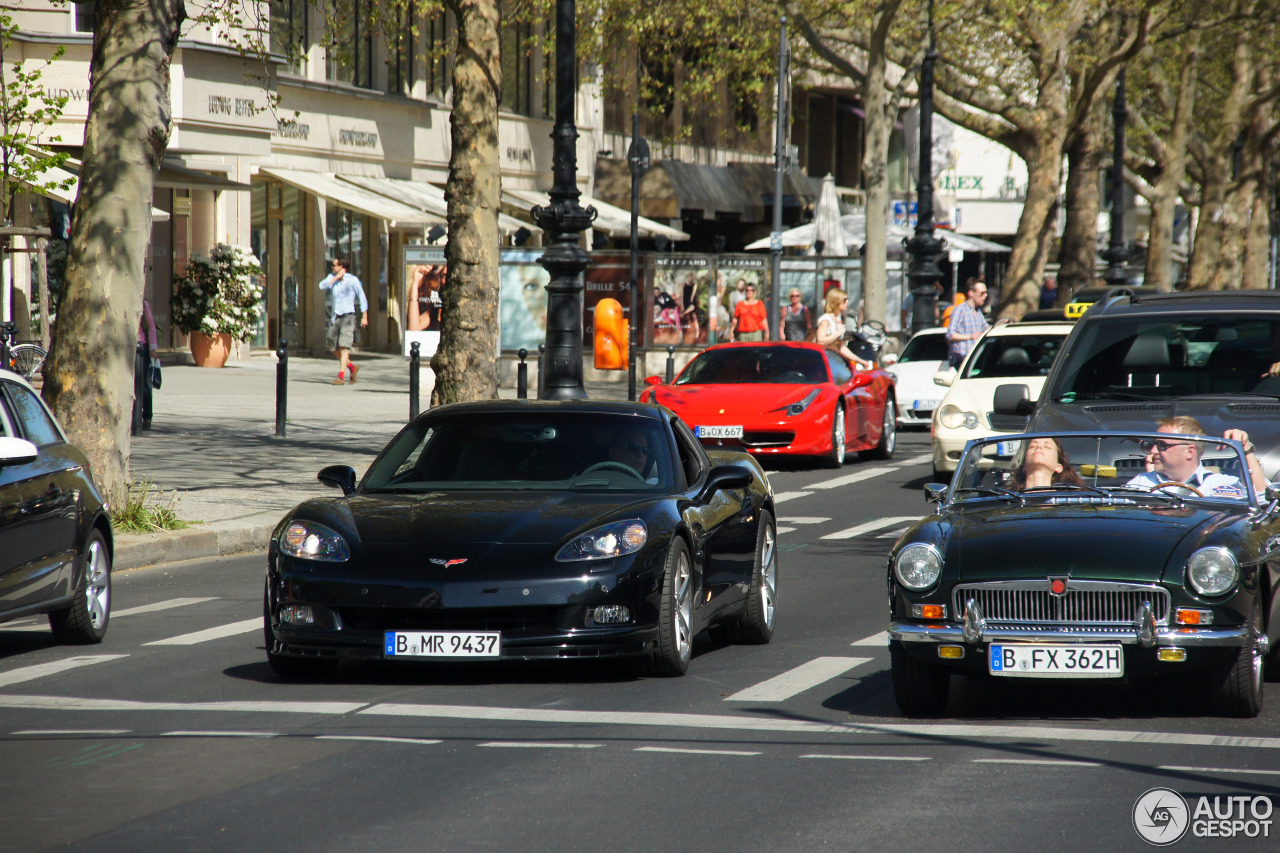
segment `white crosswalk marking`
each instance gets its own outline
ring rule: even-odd
[[[886,533],[881,534],[876,538],[885,539],[898,539],[905,531],[909,529],[911,525],[906,525],[902,527]]]
[[[918,517],[886,517],[888,518],[875,519],[847,529],[822,536],[822,540],[838,540],[849,539],[873,531],[901,524],[907,521],[915,521]]]
[[[868,662],[871,658],[851,657],[819,657],[791,670],[726,697],[726,701],[783,701],[830,679],[834,678],[863,663]]]
[[[905,466],[926,463],[931,463],[933,459],[932,453],[927,453],[900,460],[896,460],[897,464],[901,466]]]
[[[0,673],[0,687],[6,686],[32,680],[76,668],[110,661],[129,656],[121,654],[115,655],[74,656],[62,660],[20,668]]]
[[[794,532],[796,528],[788,526],[778,526],[775,532],[778,534]]]
[[[887,647],[889,639],[888,632],[881,632],[849,644],[852,646],[862,646]]]
[[[114,611],[110,614],[113,619],[122,617],[155,612],[217,600],[216,596],[202,598],[178,598],[146,605]]]
[[[822,517],[789,517],[785,520],[789,523],[805,525],[825,523],[831,520],[830,518]]]
[[[847,485],[880,476],[898,470],[896,466],[861,469],[850,474],[807,485],[808,489],[830,489],[842,487]]]
[[[263,622],[260,617],[187,634],[142,644],[147,646],[166,645],[191,645],[252,632],[256,630],[261,630]]]
[[[774,499],[775,504],[783,502],[791,499],[808,496],[813,493],[809,491],[794,491],[792,492],[786,492],[775,494]]]

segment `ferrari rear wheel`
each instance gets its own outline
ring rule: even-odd
[[[683,676],[687,670],[691,657],[693,640],[692,617],[694,596],[692,563],[684,539],[675,536],[666,559],[658,622],[658,648],[651,661],[651,668],[655,675],[667,677]]]
[[[902,712],[909,717],[938,716],[945,710],[949,697],[950,673],[946,668],[921,661],[909,654],[898,641],[890,641],[892,675],[896,702]]]
[[[773,518],[767,510],[761,510],[759,517],[759,525],[752,577],[744,612],[738,621],[731,624],[733,642],[743,644],[764,644],[770,642],[774,629],[776,609],[777,567],[776,530]]]
[[[897,423],[895,398],[890,394],[886,399],[884,408],[882,430],[879,442],[869,454],[872,458],[884,460],[891,459],[896,447],[896,429]]]
[[[306,680],[322,678],[332,674],[337,667],[337,660],[325,658],[303,658],[273,654],[275,641],[270,618],[270,595],[267,591],[264,595],[264,639],[268,663],[277,676],[289,680]]]
[[[843,407],[837,402],[833,415],[832,440],[832,447],[830,453],[825,459],[827,466],[833,468],[841,468],[846,460],[846,445],[847,441],[845,412]]]
[[[1225,716],[1243,718],[1255,717],[1260,713],[1263,702],[1263,672],[1264,664],[1262,648],[1259,642],[1263,631],[1261,613],[1256,605],[1252,619],[1253,631],[1249,642],[1239,648],[1235,659],[1224,669],[1214,674],[1214,703],[1216,711]]]

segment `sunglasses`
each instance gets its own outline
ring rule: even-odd
[[[1163,440],[1157,440],[1153,441],[1147,440],[1137,442],[1140,448],[1146,453],[1150,453],[1153,448],[1163,453],[1173,447],[1180,446],[1189,446],[1190,442],[1171,442]]]
[[[624,443],[620,446],[625,450],[633,453],[647,455],[648,451],[647,445],[632,443]]]

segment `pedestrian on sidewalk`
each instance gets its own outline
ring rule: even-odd
[[[140,430],[151,430],[153,409],[152,363],[154,353],[158,347],[158,335],[152,311],[148,301],[144,298],[142,311],[137,332],[137,340],[134,379],[135,387],[131,434],[136,435]]]
[[[357,306],[361,316],[359,323],[362,329],[368,326],[368,303],[362,284],[359,279],[348,271],[348,260],[339,256],[332,261],[332,273],[319,283],[319,289],[332,292],[334,316],[326,337],[326,344],[340,362],[338,377],[331,384],[340,385],[345,383],[344,377],[349,374],[351,383],[355,383],[359,367],[350,361],[350,350],[354,342]]]
[[[988,292],[987,286],[981,278],[970,279],[966,300],[955,309],[951,317],[946,335],[949,345],[949,365],[958,368],[979,339],[987,332],[990,326],[981,310],[985,304]]]
[[[766,308],[763,302],[756,298],[756,285],[747,283],[745,289],[745,298],[735,306],[732,331],[735,341],[763,341],[769,339]]]

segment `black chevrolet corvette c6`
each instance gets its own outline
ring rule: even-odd
[[[773,496],[764,472],[749,454],[703,448],[684,424],[664,408],[633,403],[498,401],[442,406],[414,418],[382,451],[359,483],[348,465],[324,468],[319,480],[342,488],[342,497],[306,500],[281,520],[270,542],[264,606],[265,636],[270,665],[283,677],[323,676],[341,660],[476,660],[632,656],[647,662],[656,674],[681,675],[688,667],[695,633],[719,622],[740,642],[767,643],[774,632],[777,562]]]

